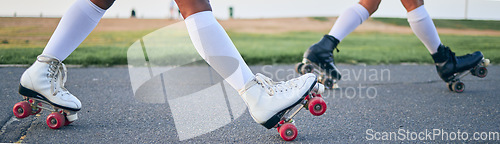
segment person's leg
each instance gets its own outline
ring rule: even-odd
[[[68,10],[64,15],[41,55],[37,57],[37,59],[32,66],[25,71],[21,77],[19,93],[25,96],[32,97],[41,97],[49,101],[59,107],[77,111],[81,109],[81,103],[77,98],[64,88],[64,84],[66,79],[66,69],[62,61],[67,58],[95,27],[103,15],[106,9],[112,5],[113,0],[77,0]]]
[[[90,33],[95,27],[98,23],[104,14],[106,10],[113,4],[114,0],[77,0],[68,10],[63,16],[52,36],[46,46],[42,54],[43,55],[49,55],[55,57],[61,61],[65,60],[83,41]]]
[[[185,22],[192,41],[200,56],[208,62],[234,89],[238,90],[242,89],[247,82],[251,80],[254,76],[252,72],[246,64],[235,47],[231,40],[222,27],[216,20],[211,11],[211,6],[207,0],[178,0],[177,3],[180,9],[182,15],[185,19]]]
[[[431,18],[425,9],[423,0],[401,0],[402,4],[406,9],[408,13],[407,14],[409,24],[415,34],[422,42],[431,54],[433,59],[436,64],[437,71],[439,76],[446,82],[448,82],[454,79],[454,73],[461,72],[468,70],[472,68],[478,64],[483,58],[483,54],[479,51],[469,54],[462,56],[457,56],[447,47],[442,44],[438,34],[435,26]]]
[[[337,47],[341,40],[353,31],[362,23],[372,14],[377,10],[381,0],[361,0],[359,3],[352,6],[343,12],[338,18],[332,28],[329,34],[323,36],[323,37],[319,42],[314,44],[307,49],[303,56],[304,58],[302,63],[311,63],[320,67],[320,71],[326,73],[327,78],[321,78],[323,84],[330,88],[334,88],[335,86],[332,79],[341,80],[341,75],[336,67],[334,63],[334,59],[333,52]],[[297,71],[301,73],[308,72],[308,70],[302,71],[303,64],[298,64],[296,67]]]
[[[431,18],[425,9],[423,0],[401,0],[402,4],[406,8],[407,12],[407,18],[410,26],[415,34],[422,42],[431,54],[437,53],[437,49],[441,43],[439,36],[433,22]]]
[[[359,3],[352,6],[343,12],[338,18],[332,28],[328,35],[330,35],[334,37],[340,41],[350,33],[353,31],[362,23],[372,14],[377,10],[381,0],[361,0]]]
[[[211,11],[211,7],[208,0],[176,0],[178,6],[182,15],[185,19],[186,26],[193,44],[200,55],[214,69],[235,89],[239,91],[240,95],[247,105],[250,113],[256,122],[260,123],[267,128],[272,128],[278,123],[280,119],[279,115],[287,108],[294,105],[304,97],[316,82],[316,77],[313,75],[307,75],[282,83],[275,83],[270,79],[260,74],[254,75],[244,61],[237,50],[229,37],[213,15]]]

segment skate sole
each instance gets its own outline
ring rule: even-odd
[[[487,73],[487,71],[486,67],[490,64],[490,60],[489,59],[485,59],[483,58],[477,65],[472,68],[458,73],[454,73],[454,74],[450,79],[449,81],[445,81],[449,90],[452,91],[459,93],[462,93],[465,89],[465,85],[460,79],[468,75],[468,74],[472,74],[472,75],[477,77],[482,78],[486,77]],[[476,73],[478,69],[483,69],[483,73],[481,74]]]
[[[62,109],[73,111],[78,111],[81,109],[76,109],[63,106],[53,103],[46,98],[42,95],[37,92],[24,87],[20,84],[19,87],[19,94],[20,94],[27,97],[38,99],[38,100],[43,101],[52,105],[56,107],[58,107]]]
[[[448,83],[452,83],[458,81],[462,78],[466,76],[471,73],[471,70],[479,66],[486,67],[490,64],[490,60],[488,59],[482,58],[484,59],[482,59],[478,62],[477,63],[474,67],[467,69],[464,70],[459,72],[454,73],[453,75],[449,77],[447,81],[444,82]]]
[[[270,129],[276,126],[284,115],[285,115],[288,110],[294,107],[302,102],[307,95],[309,95],[311,90],[313,90],[314,87],[317,83],[317,79],[316,79],[309,89],[297,102],[283,110],[274,115],[268,120],[265,122],[260,124],[262,125],[268,129]]]
[[[334,68],[335,74],[331,73],[328,73],[326,69],[321,68],[320,64],[318,62],[314,62],[306,58],[303,58],[302,63],[305,65],[309,65],[313,66],[313,73],[317,73],[316,74],[325,76],[327,78],[331,78],[329,79],[335,80],[337,81],[341,79],[341,75],[335,65]]]

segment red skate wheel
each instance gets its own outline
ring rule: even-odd
[[[465,87],[464,83],[463,83],[459,81],[452,84],[452,86],[453,90],[458,93],[460,93],[464,91]]]
[[[469,70],[471,74],[471,75],[476,76],[477,76],[476,72],[477,74],[477,70],[479,66],[476,66],[474,67],[473,68]]]
[[[65,117],[65,122],[64,126],[66,126],[72,123],[73,122],[71,122],[66,118]]]
[[[315,116],[319,116],[325,113],[327,107],[325,102],[324,101],[321,97],[314,97],[309,101],[308,108],[311,114]]]
[[[296,126],[295,128],[294,124],[290,123],[286,123],[282,125],[279,132],[282,139],[286,141],[290,141],[294,140],[297,136],[297,131],[298,133]]]
[[[277,129],[278,133],[281,131],[279,131],[281,126],[279,126],[279,125],[283,125],[285,123],[284,120],[282,120],[279,122]]]
[[[16,103],[13,108],[13,112],[16,117],[21,119],[24,118],[25,118],[32,114],[32,109],[30,105],[27,101],[23,101]]]
[[[301,70],[302,74],[311,73],[313,72],[314,68],[313,66],[309,64],[304,64],[306,65],[302,66]]]
[[[67,117],[66,113],[64,114],[65,122],[64,126],[66,126],[72,123],[72,121],[69,121]]]
[[[295,66],[295,71],[299,74],[304,74],[302,73],[301,73],[301,69],[304,64],[305,63],[297,63]]]
[[[486,77],[486,76],[488,72],[489,71],[485,68],[487,67],[480,67],[476,69],[476,76],[480,78],[482,78]]]
[[[60,113],[56,112],[52,112],[51,115],[50,113],[46,120],[47,125],[52,129],[57,129],[61,127],[66,123],[65,121],[65,117]]]
[[[40,107],[43,105],[40,103],[36,104],[39,106],[32,107],[32,114],[30,115],[35,115],[41,112],[42,110]]]
[[[322,97],[321,94],[313,93],[312,95],[315,97]]]

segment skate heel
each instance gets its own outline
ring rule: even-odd
[[[276,126],[276,124],[278,124],[281,119],[281,117],[285,114],[284,110],[283,112],[281,112],[273,116],[268,120],[264,123],[261,123],[261,126],[262,124],[265,128],[270,129]]]
[[[19,94],[24,95],[22,96],[33,97],[38,97],[39,94],[40,96],[40,94],[32,90],[25,87],[20,84],[19,87]]]

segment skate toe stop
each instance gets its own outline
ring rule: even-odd
[[[336,82],[332,87],[332,89],[339,89],[340,88],[338,84]]]
[[[490,64],[490,60],[489,59],[485,59],[483,60],[484,66],[488,66]]]
[[[78,119],[77,113],[73,113],[75,114],[67,115],[67,117],[68,121],[72,122]]]
[[[325,90],[325,86],[323,84],[317,83],[313,90],[315,93],[319,94],[323,94]]]

